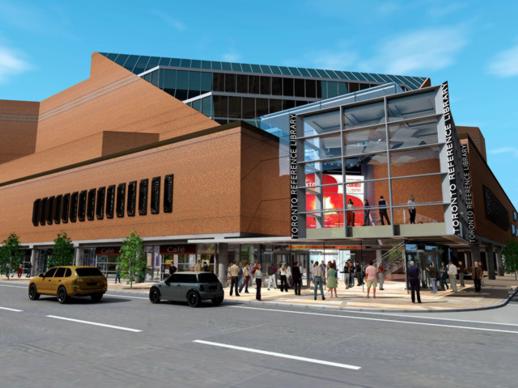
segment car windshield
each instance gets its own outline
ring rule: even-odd
[[[76,272],[78,276],[82,277],[83,276],[103,276],[103,275],[99,269],[95,267],[88,267],[84,268],[76,268]]]
[[[199,283],[213,283],[218,282],[218,279],[216,275],[212,273],[202,273],[198,274]]]

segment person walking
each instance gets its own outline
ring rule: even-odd
[[[288,271],[287,267],[288,268],[286,263],[283,263],[280,269],[280,279],[281,283],[280,288],[281,292],[288,292],[288,285],[287,283]]]
[[[261,264],[257,263],[254,270],[254,274],[256,285],[256,300],[261,301],[261,293],[262,281],[263,275],[261,269]]]
[[[244,287],[245,289],[245,293],[249,293],[248,288],[249,281],[250,279],[250,275],[249,268],[248,264],[244,264],[242,269],[243,273],[243,279],[244,279],[239,289],[240,294],[241,293],[243,289]]]
[[[378,271],[377,269],[374,265],[372,260],[371,260],[365,270],[365,275],[367,287],[367,298],[370,298],[370,292],[371,286],[373,289],[373,298],[376,298],[377,279],[377,275]]]
[[[363,276],[364,274],[362,270],[362,266],[361,266],[360,262],[357,262],[355,268],[355,272],[357,279],[357,286],[362,286],[363,284]]]
[[[427,269],[427,272],[429,277],[432,290],[432,292],[434,295],[437,291],[437,270],[435,267],[433,262],[431,262]]]
[[[321,267],[318,262],[319,261],[315,261],[314,266],[313,264],[312,272],[314,287],[314,300],[317,300],[317,290],[319,287],[322,298],[322,300],[325,300],[324,292],[323,287],[323,282],[322,278],[323,272]]]
[[[347,263],[348,273],[348,288],[350,288],[354,287],[355,269],[352,261],[350,260],[349,259]]]
[[[415,197],[412,195],[411,195],[407,203],[408,203],[408,208],[410,219],[410,224],[415,224],[416,216],[416,206]]]
[[[24,264],[20,263],[17,270],[17,274],[18,278],[22,278],[21,277],[23,273],[23,265]]]
[[[371,225],[370,214],[370,205],[368,200],[366,199],[364,203],[364,207],[363,216],[364,216],[363,223],[364,226],[368,226]]]
[[[461,287],[465,287],[465,283],[464,279],[466,270],[464,261],[459,261],[458,271],[458,275],[460,284]]]
[[[232,296],[233,292],[234,288],[235,290],[235,295],[240,297],[238,289],[238,284],[240,268],[236,263],[232,263],[232,264],[229,268],[229,274],[231,279],[230,286],[230,290],[229,295]]]
[[[416,296],[418,303],[422,303],[420,296],[420,272],[419,268],[415,265],[414,261],[410,261],[408,270],[407,275],[409,282],[411,290],[411,297],[412,303],[416,303]]]
[[[384,290],[384,286],[385,270],[382,262],[379,263],[377,271],[379,286],[379,291]]]
[[[474,282],[475,289],[476,293],[481,291],[481,283],[483,275],[483,271],[480,265],[480,261],[474,261],[472,271],[472,278]]]
[[[293,286],[295,294],[296,295],[301,295],[301,291],[302,275],[298,262],[295,261],[292,267],[291,273],[292,271]]]
[[[276,278],[277,268],[275,264],[273,264],[268,267],[268,285],[267,289],[269,290],[273,287],[275,289],[277,289]]]
[[[450,284],[451,287],[454,293],[457,293],[458,291],[456,279],[458,272],[456,265],[452,262],[451,261],[448,265],[447,273],[449,278]]]
[[[331,299],[332,298],[334,293],[334,297],[337,298],[337,292],[336,290],[338,281],[337,278],[337,272],[335,266],[335,264],[331,262],[328,263],[327,278],[327,286],[329,290],[330,294]]]
[[[388,216],[387,207],[386,201],[383,196],[380,196],[380,198],[378,202],[379,210],[380,221],[382,225],[385,225],[385,220],[387,223],[387,225],[391,225],[390,220]]]
[[[115,284],[119,283],[119,284],[121,283],[120,274],[120,268],[118,264],[117,264],[115,268]]]
[[[440,275],[440,285],[441,291],[448,290],[449,288],[447,283],[448,277],[447,268],[443,263],[441,268]]]
[[[32,266],[33,265],[29,262],[28,261],[26,268],[26,278],[29,278],[31,274]]]

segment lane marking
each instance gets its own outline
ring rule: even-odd
[[[0,284],[1,287],[15,288],[19,288],[28,289],[28,285],[24,286],[12,285],[4,284]]]
[[[214,342],[201,340],[194,340],[193,342],[195,343],[218,347],[241,351],[259,354],[266,355],[279,358],[290,359],[305,362],[329,366],[357,371],[362,367],[353,365],[339,363],[316,359],[286,354],[245,347],[238,346],[221,343]]]
[[[51,315],[47,315],[45,316],[49,318],[79,323],[108,328],[131,332],[138,333],[142,332],[142,330],[125,327],[95,322],[76,319],[59,316]]]
[[[136,299],[145,300],[149,300],[149,297],[130,296],[119,295],[113,294],[104,294],[104,296],[112,297],[117,298],[127,298]]]
[[[518,331],[507,330],[486,328],[475,327],[443,324],[423,322],[408,321],[392,319],[376,318],[366,317],[350,316],[335,314],[330,314],[311,312],[306,312],[290,310],[282,310],[267,308],[260,308],[244,306],[230,306],[228,307],[255,310],[260,310],[281,313],[297,314],[302,315],[320,316],[332,318],[336,318],[371,321],[395,323],[414,325],[438,327],[466,330],[490,332],[512,334],[518,334]]]
[[[0,307],[0,310],[15,312],[23,312],[23,310],[11,308],[5,307]]]

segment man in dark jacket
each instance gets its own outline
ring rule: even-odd
[[[411,295],[412,303],[415,303],[416,296],[417,294],[417,302],[421,304],[420,291],[420,271],[413,261],[410,261],[407,273],[407,277],[411,290]]]
[[[296,295],[301,295],[301,291],[302,275],[300,269],[300,268],[297,262],[294,262],[294,263],[291,270],[293,282],[293,286],[295,294]]]

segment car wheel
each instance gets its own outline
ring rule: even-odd
[[[95,303],[97,303],[101,301],[103,297],[103,294],[101,293],[97,294],[95,294],[91,295],[91,301]]]
[[[29,288],[28,294],[30,300],[38,300],[40,296],[40,295],[37,291],[37,289],[35,285],[33,284],[31,284]]]
[[[187,301],[189,306],[192,307],[197,307],[200,305],[201,301],[201,299],[199,293],[195,291],[190,291],[187,295]]]
[[[156,287],[152,287],[150,290],[149,297],[150,301],[154,304],[160,303],[161,297],[160,290],[157,288]]]
[[[62,286],[63,287],[59,287],[57,294],[57,298],[59,303],[64,304],[68,301],[68,297],[66,289]]]
[[[213,306],[217,306],[221,305],[224,299],[224,297],[222,296],[215,298],[212,299],[212,304]]]

